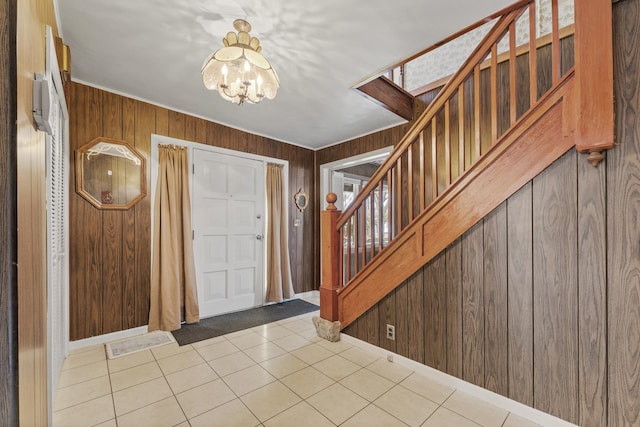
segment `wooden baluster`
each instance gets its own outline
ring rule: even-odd
[[[407,181],[408,203],[408,219],[410,223],[414,217],[413,194],[413,143],[407,151],[408,164],[407,173]]]
[[[450,129],[450,100],[447,100],[445,104],[445,121],[444,125],[445,137],[445,188],[449,187],[451,183],[451,152]]]
[[[474,128],[475,134],[474,157],[471,163],[472,164],[480,158],[481,154],[481,145],[480,122],[480,66],[476,65],[474,69],[473,75],[474,87]]]
[[[459,148],[459,176],[461,176],[465,170],[465,137],[464,116],[465,118],[464,109],[464,84],[460,84],[458,91],[458,122],[459,142],[458,140]]]
[[[354,264],[353,269],[354,277],[359,271],[359,240],[360,242],[359,233],[360,226],[359,223],[359,209],[355,209],[353,216],[354,224],[353,223],[354,229],[354,255],[353,253],[354,260]]]
[[[533,106],[537,101],[537,49],[536,20],[535,1],[532,1],[529,5],[529,30],[530,34],[529,49],[529,67],[530,77],[529,81],[530,91],[530,106]]]
[[[398,235],[403,229],[402,218],[402,157],[400,156],[397,161],[396,168],[396,180],[395,185],[396,191],[396,195],[397,225],[397,231]]]
[[[390,168],[387,172],[387,194],[388,198],[387,205],[388,210],[387,214],[389,223],[388,226],[388,239],[389,241],[393,239],[395,235],[394,204],[393,192],[393,188],[392,169]]]
[[[424,134],[424,130],[421,130],[419,137],[419,192],[419,215],[425,208],[425,164],[424,166],[425,159]]]
[[[347,256],[346,258],[347,268],[346,283],[350,280],[352,276],[351,266],[352,252],[351,248],[352,236],[352,217],[346,222],[347,228],[347,241],[346,245],[347,249]]]
[[[384,246],[384,235],[383,212],[383,191],[384,179],[381,179],[378,188],[378,216],[379,214],[378,223],[379,246],[379,250],[382,250]]]
[[[497,42],[491,47],[491,60],[490,83],[490,105],[491,113],[490,111],[491,119],[491,145],[494,145],[498,139],[498,118],[497,95],[497,70],[498,64]]]
[[[375,241],[376,243],[375,234],[375,217],[374,206],[375,198],[374,194],[376,193],[374,189],[370,194],[369,198],[370,202],[370,229],[371,239],[370,246],[371,244],[370,251],[370,259],[373,259],[375,255]]]
[[[510,125],[513,125],[517,118],[516,91],[516,23],[515,19],[509,29],[509,44],[510,56],[509,63],[510,99]]]
[[[558,0],[551,0],[552,10],[552,79],[553,84],[557,83],[560,78],[560,46],[559,33]]]
[[[432,120],[432,160],[432,193],[433,197],[432,200],[436,199],[438,195],[437,165],[437,128],[436,121],[437,113]]]
[[[333,193],[329,193],[326,198],[328,205],[327,209],[321,212],[321,251],[323,263],[322,268],[322,284],[320,288],[320,316],[324,319],[331,321],[338,321],[338,303],[337,292],[340,287],[342,274],[342,263],[340,257],[340,248],[342,241],[340,230],[337,229],[337,220],[341,213],[334,204],[338,197]]]
[[[361,243],[360,241],[361,247],[361,269],[364,269],[365,265],[367,264],[366,259],[366,202],[366,198],[359,210],[360,214],[360,225],[361,229],[360,231]]]

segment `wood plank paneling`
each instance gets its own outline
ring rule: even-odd
[[[507,236],[508,306],[507,312],[508,322],[508,382],[509,390],[508,397],[528,405],[533,406],[533,264],[532,244],[533,239],[532,222],[532,183],[528,183],[507,200],[507,212],[508,232]]]
[[[407,314],[408,320],[408,357],[421,363],[425,362],[425,346],[423,340],[425,335],[424,331],[425,327],[424,304],[423,298],[424,292],[424,284],[423,269],[421,269],[407,280],[408,296]]]
[[[405,357],[409,357],[409,331],[410,327],[408,306],[409,290],[408,281],[405,281],[402,285],[397,288],[395,292],[395,326],[396,340],[395,344],[396,348],[395,352]]]
[[[640,299],[640,223],[638,219],[640,215],[640,119],[638,115],[640,108],[640,28],[640,0],[626,0],[616,4],[614,8],[614,77],[615,123],[617,147],[607,153],[607,228],[608,320],[607,324],[608,372],[608,426],[640,425]]]
[[[446,281],[447,285],[446,308],[446,325],[447,329],[446,334],[446,354],[447,358],[446,373],[459,377],[462,375],[462,368],[463,364],[462,357],[463,352],[462,310],[462,263],[461,239],[459,238],[446,249]]]
[[[483,226],[481,221],[463,235],[461,240],[462,258],[462,302],[463,324],[463,366],[462,379],[482,387],[484,383],[484,368],[485,364],[484,343],[484,314],[483,271]]]
[[[508,354],[507,301],[507,216],[506,203],[502,203],[499,207],[487,216],[484,221],[484,267],[483,278],[484,282],[485,354],[485,388],[503,395],[508,394],[507,358]]]
[[[577,317],[578,303],[577,280],[577,213],[576,152],[571,150],[533,180],[533,232],[535,237],[533,249],[534,269],[534,350],[534,407],[575,423],[578,423],[578,330]]]
[[[447,304],[446,297],[447,293],[446,272],[446,255],[444,250],[423,268],[424,276],[424,295],[425,335],[424,339],[425,349],[425,364],[439,370],[446,371],[446,321],[447,317],[446,308]]]
[[[71,339],[75,340],[145,325],[148,320],[151,260],[150,245],[151,199],[150,164],[151,135],[156,134],[265,155],[274,155],[289,161],[290,213],[302,219],[301,226],[293,228],[293,220],[289,228],[290,240],[294,246],[290,252],[295,292],[313,290],[317,284],[314,258],[314,211],[316,207],[313,170],[315,153],[306,149],[285,144],[225,127],[217,124],[76,83],[69,83],[71,120],[70,137],[72,151],[95,137],[104,136],[126,140],[142,153],[147,161],[146,175],[147,196],[128,211],[99,211],[75,194],[75,184],[70,194],[71,270],[70,287]],[[309,206],[304,213],[299,213],[293,203],[293,195],[302,186],[309,195]],[[71,163],[71,176],[74,177],[75,163]]]
[[[379,336],[379,343],[380,347],[393,352],[396,352],[396,341],[387,338],[386,333],[386,325],[389,324],[397,327],[396,322],[396,295],[394,290],[383,298],[378,305],[379,309],[378,312],[379,326],[378,330]]]
[[[607,396],[606,389],[606,362],[607,358],[606,339],[606,244],[607,237],[606,228],[606,165],[594,168],[586,161],[585,156],[579,156],[578,167],[578,264],[579,308],[578,313],[579,337],[579,411],[580,415],[579,424],[584,426],[597,425],[606,425],[607,414],[606,407]]]

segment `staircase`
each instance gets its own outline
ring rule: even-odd
[[[602,55],[611,39],[611,24],[601,10],[612,5],[601,0],[587,6],[579,2],[575,3],[575,38],[559,27],[558,0],[551,0],[551,31],[545,41],[535,35],[539,25],[535,1],[524,0],[506,9],[466,61],[448,81],[369,181],[352,204],[343,213],[334,209],[335,195],[326,196],[330,206],[321,215],[321,247],[322,255],[321,318],[340,321],[343,328],[350,324],[476,223],[567,151],[575,147],[582,152],[589,152],[595,166],[601,157],[600,151],[613,147],[612,71]]]

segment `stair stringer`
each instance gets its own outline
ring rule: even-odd
[[[343,329],[396,288],[460,236],[575,145],[575,102],[574,73],[571,72],[508,130],[493,147],[417,217],[370,263],[351,280],[348,285],[338,290],[338,318]]]

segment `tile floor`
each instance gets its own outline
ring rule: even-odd
[[[87,426],[119,427],[164,426],[242,426],[382,426],[529,427],[535,424],[449,387],[429,380],[410,370],[345,342],[331,343],[318,339],[310,319],[316,312],[234,333],[181,347],[171,344],[107,361],[103,344],[74,351],[64,364],[54,406],[54,427]]]

